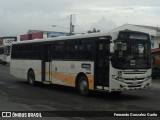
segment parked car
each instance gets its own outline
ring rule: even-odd
[[[153,67],[152,70],[152,78],[155,78],[160,77],[160,69],[156,67]]]
[[[8,63],[5,61],[0,59],[0,64],[6,65]]]

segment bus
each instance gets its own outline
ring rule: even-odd
[[[25,41],[18,42],[12,44],[11,56],[10,69],[10,73],[18,78],[26,79],[30,85],[34,85],[36,81],[37,82],[41,82],[45,84],[55,84],[74,87],[78,90],[81,95],[86,95],[92,90],[98,90],[107,91],[113,93],[120,93],[126,90],[145,89],[150,88],[151,84],[151,46],[149,34],[144,33],[135,31],[123,30],[113,34],[109,33],[97,33],[67,36],[52,38],[44,39],[40,39]]]

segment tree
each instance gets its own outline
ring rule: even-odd
[[[93,33],[100,32],[100,30],[96,30],[94,27],[93,30],[90,30],[86,33]]]

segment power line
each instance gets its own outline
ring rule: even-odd
[[[100,10],[89,11],[85,11],[74,14],[75,15],[91,14],[93,14],[105,12],[112,12],[122,10],[122,11],[125,10],[132,10],[137,8],[148,7],[157,7],[158,6],[159,8],[160,4],[153,4],[155,5],[141,6],[136,6],[124,8],[122,8],[111,10],[100,11]],[[39,18],[41,19],[37,19],[31,18],[32,19],[28,18],[2,18],[1,16],[1,19],[5,19],[18,20],[25,20],[40,21],[53,21],[66,20],[70,20],[70,16],[67,16],[62,18],[48,19],[43,19]]]
[[[160,7],[160,4],[153,4],[155,5],[141,6],[136,6],[124,8],[122,8],[111,10],[100,11],[100,10],[89,11],[85,11],[80,13],[74,14],[76,15],[89,14],[94,14],[104,12],[112,12],[122,10],[133,10],[137,8],[148,7]]]
[[[63,20],[67,20],[71,19],[67,16],[68,17],[54,19],[35,19],[21,18],[2,18],[0,19],[4,19],[17,20],[26,20],[39,21],[56,21]]]

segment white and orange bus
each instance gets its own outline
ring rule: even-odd
[[[118,93],[125,90],[150,88],[151,82],[151,54],[150,39],[149,34],[133,31],[120,31],[116,34],[100,33],[87,34],[68,36],[52,38],[46,39],[32,40],[14,43],[12,45],[11,56],[10,69],[10,73],[15,76],[19,78],[26,79],[30,85],[34,85],[36,81],[41,82],[45,84],[56,84],[74,87],[78,89],[81,95],[87,95],[90,90],[101,90]]]

